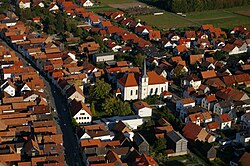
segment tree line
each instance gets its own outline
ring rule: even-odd
[[[180,12],[184,13],[189,12],[200,11],[218,9],[229,8],[239,6],[243,6],[249,4],[250,4],[250,0],[141,0],[144,1],[150,4],[164,9],[168,11],[175,12],[175,13]]]

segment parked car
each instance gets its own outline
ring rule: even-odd
[[[223,139],[219,140],[219,144],[222,145],[222,146],[231,144],[232,142],[230,139],[226,138],[227,139]]]

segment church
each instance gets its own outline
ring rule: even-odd
[[[121,78],[117,81],[117,92],[120,93],[122,99],[125,100],[131,100],[144,99],[148,97],[149,96],[155,95],[159,95],[163,92],[168,90],[168,80],[162,76],[158,75],[155,71],[146,72],[146,62],[144,59],[144,64],[143,66],[142,73],[127,73]]]

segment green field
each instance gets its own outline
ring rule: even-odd
[[[169,13],[165,13],[162,15],[155,16],[153,15],[144,15],[138,16],[135,18],[142,20],[140,21],[144,21],[149,25],[158,27],[160,29],[177,28],[181,27],[185,27],[194,25],[193,23],[182,18]]]
[[[100,4],[116,4],[129,3],[138,2],[135,0],[100,0],[98,1],[102,3]]]
[[[100,13],[99,12],[101,13],[109,11],[117,11],[118,9],[110,7],[111,6],[98,6],[94,7],[86,8],[88,11],[92,11],[96,13]]]
[[[150,25],[155,26],[161,29],[175,28],[193,26],[199,26],[203,24],[212,24],[216,27],[219,27],[229,29],[239,25],[250,27],[250,6],[245,6],[243,7],[238,7],[226,9],[216,10],[207,11],[201,12],[197,12],[187,13],[185,18],[180,16],[174,15],[176,14],[166,12],[165,11],[163,15],[156,16],[152,15],[146,15],[136,16],[137,19],[140,19]]]

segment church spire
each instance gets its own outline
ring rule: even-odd
[[[143,73],[142,77],[149,77],[147,75],[146,62],[146,58],[144,58],[143,70],[142,73]]]

